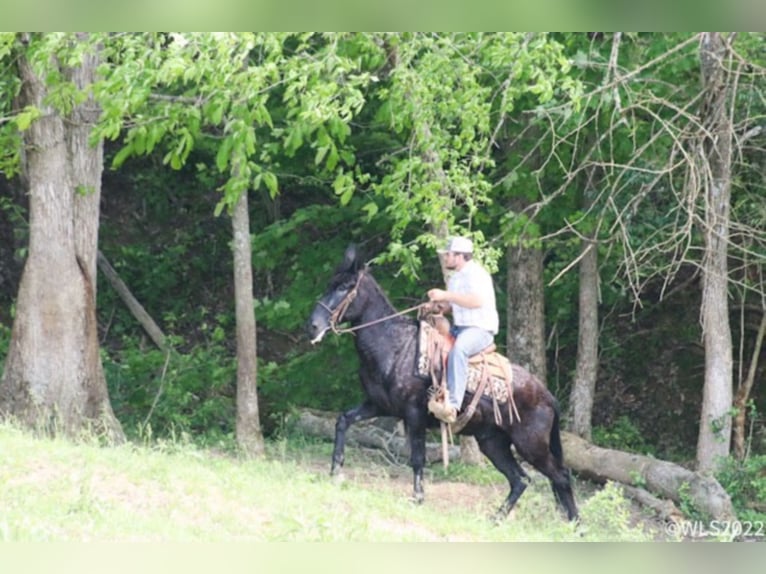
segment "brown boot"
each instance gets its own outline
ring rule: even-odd
[[[457,418],[457,410],[446,402],[441,402],[433,399],[429,401],[428,406],[429,411],[438,419],[445,423],[452,424],[456,422]]]

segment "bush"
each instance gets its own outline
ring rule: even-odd
[[[197,347],[185,354],[172,353],[169,357],[160,350],[141,350],[134,347],[127,348],[113,358],[104,357],[104,367],[113,410],[129,436],[149,432],[154,436],[169,437],[186,433],[193,436],[233,435],[235,422],[236,362],[221,346]]]
[[[751,456],[742,462],[732,457],[728,457],[716,475],[717,479],[730,496],[736,512],[740,520],[766,521],[766,455]]]
[[[581,523],[580,528],[586,532],[589,539],[604,541],[648,541],[651,537],[642,528],[631,525],[630,504],[619,485],[614,482],[608,481],[605,486],[586,501],[580,508]]]
[[[602,447],[631,452],[635,452],[643,454],[652,454],[653,450],[652,446],[646,442],[646,438],[642,432],[627,416],[623,415],[618,418],[609,428],[602,426],[597,426],[593,428],[592,437],[593,443]]]

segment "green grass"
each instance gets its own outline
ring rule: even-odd
[[[253,461],[183,443],[161,443],[143,447],[133,444],[109,447],[34,437],[8,425],[0,425],[0,540],[7,541],[356,541],[360,542],[395,541],[644,540],[649,537],[642,529],[628,526],[627,515],[614,510],[627,509],[627,502],[614,492],[599,502],[597,495],[579,502],[584,520],[578,529],[566,522],[554,504],[547,481],[540,476],[531,483],[512,518],[494,526],[488,517],[507,492],[503,477],[490,468],[467,469],[455,464],[446,472],[439,467],[429,467],[426,476],[426,503],[417,506],[410,502],[410,469],[374,460],[365,450],[347,448],[346,481],[339,484],[328,476],[330,445],[295,438],[269,442],[265,458]],[[462,499],[466,480],[480,490],[479,495],[467,500]],[[453,500],[439,499],[439,492],[456,492]]]

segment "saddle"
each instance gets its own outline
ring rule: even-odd
[[[491,399],[496,423],[502,424],[501,405],[507,405],[510,423],[520,419],[513,397],[513,378],[511,362],[497,351],[494,343],[470,358],[466,386],[466,390],[474,394],[472,400],[453,425],[453,430],[458,433],[471,418],[483,395]],[[446,375],[448,354],[454,343],[454,339],[449,332],[449,321],[441,313],[431,312],[420,315],[420,328],[418,362],[418,374],[425,378],[430,378],[429,401],[446,402],[447,394]]]

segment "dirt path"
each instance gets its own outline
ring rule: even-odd
[[[455,477],[445,477],[434,464],[426,469],[425,490],[426,504],[440,512],[449,513],[458,509],[491,517],[508,494],[508,486],[499,474],[498,479],[490,484],[478,484]],[[407,499],[412,495],[412,471],[404,462],[387,460],[376,449],[355,448],[349,447],[346,451],[346,462],[343,472],[344,479],[364,488],[387,491]],[[630,526],[640,526],[656,541],[670,541],[665,523],[650,511],[628,498],[630,502]],[[576,480],[575,495],[580,506],[602,487],[589,481]],[[330,462],[329,456],[317,457],[303,463],[319,474],[329,473]],[[547,480],[535,470],[524,463],[524,467],[533,480],[532,488],[544,490],[546,496],[549,491]],[[521,500],[518,509],[524,504]],[[513,520],[513,515],[508,519]]]

